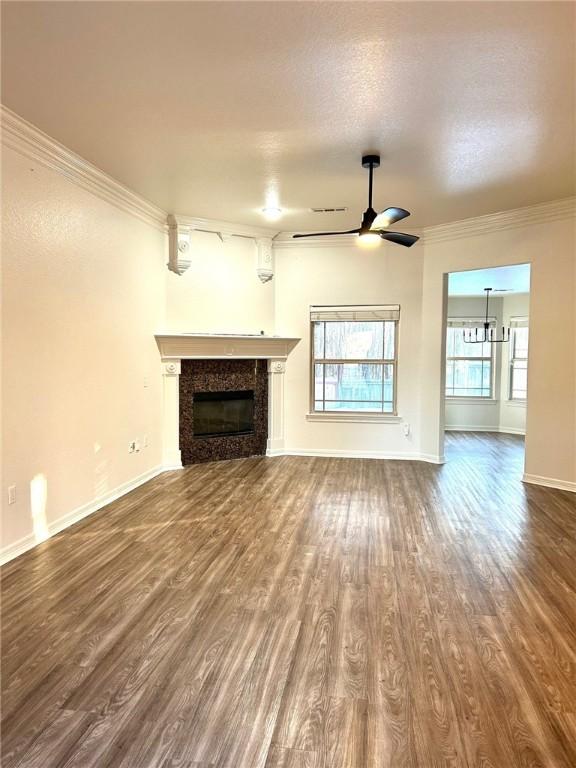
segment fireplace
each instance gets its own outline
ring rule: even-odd
[[[261,360],[194,359],[182,360],[180,379],[180,399],[179,440],[183,464],[265,455],[268,435],[268,380],[267,361]]]
[[[162,360],[163,386],[163,428],[162,433],[163,463],[164,469],[179,469],[184,464],[257,455],[276,455],[284,453],[284,382],[287,358],[300,339],[292,337],[240,334],[194,333],[162,333],[155,336]],[[228,435],[194,436],[194,394],[204,392],[246,391],[254,391],[253,432]]]
[[[193,396],[193,429],[195,438],[203,437],[210,438],[221,436],[245,435],[254,433],[254,390],[236,390],[235,391],[195,392]]]

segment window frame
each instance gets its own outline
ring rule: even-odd
[[[446,353],[444,356],[444,399],[457,402],[465,402],[470,401],[478,403],[496,402],[495,391],[496,366],[495,365],[495,343],[487,341],[486,343],[490,344],[490,357],[458,356],[450,356]],[[489,361],[490,365],[490,391],[488,395],[477,395],[467,394],[463,395],[447,394],[447,370],[449,361],[458,362],[463,361],[468,362]],[[467,327],[471,329],[476,328],[483,330],[484,323],[484,319],[479,319],[472,317],[452,317],[447,319],[446,331],[451,328],[458,328],[457,323],[462,323],[461,329],[463,333]],[[496,318],[489,318],[490,327],[494,327],[496,322]]]
[[[381,319],[369,320],[365,322],[394,323],[394,359],[379,358],[345,359],[317,359],[315,355],[314,332],[314,325],[319,322],[330,323],[354,322],[349,320],[314,320],[310,317],[310,359],[309,412],[308,416],[314,419],[357,420],[375,421],[386,420],[398,420],[397,399],[399,319]],[[392,380],[393,395],[392,402],[392,411],[346,410],[324,410],[320,411],[315,409],[315,365],[343,365],[345,364],[368,365],[391,365],[393,373]],[[323,399],[324,405],[327,400]]]
[[[510,317],[511,335],[509,353],[508,376],[508,401],[512,403],[521,404],[526,404],[527,400],[527,386],[526,389],[526,396],[522,398],[513,396],[514,386],[513,388],[514,366],[514,361],[526,362],[526,376],[528,371],[529,335],[529,317]],[[516,354],[516,333],[518,329],[526,326],[528,330],[528,342],[527,346],[526,357],[518,357]],[[520,322],[525,322],[527,325],[519,325]]]

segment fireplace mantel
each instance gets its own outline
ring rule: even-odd
[[[299,338],[259,335],[207,334],[195,333],[155,334],[156,341],[163,360],[198,359],[221,359],[226,358],[249,359],[285,359],[300,340]]]
[[[277,455],[284,452],[284,377],[287,357],[301,339],[297,338],[274,336],[193,333],[161,333],[154,335],[160,352],[163,377],[163,461],[165,469],[177,469],[182,467],[179,439],[179,381],[182,359],[266,359],[269,379],[268,388],[268,455]]]

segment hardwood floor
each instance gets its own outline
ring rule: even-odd
[[[3,768],[391,768],[575,768],[576,759],[576,500],[573,494],[521,484],[522,439],[508,435],[448,434],[446,466],[412,462],[289,457],[248,459],[196,466],[163,475],[2,568],[3,623],[2,762]]]

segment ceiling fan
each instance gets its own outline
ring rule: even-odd
[[[377,241],[378,237],[410,248],[419,238],[413,235],[389,231],[387,227],[409,216],[410,212],[402,208],[390,207],[378,214],[372,207],[373,169],[380,167],[380,155],[364,155],[362,159],[362,166],[369,169],[369,180],[368,207],[363,215],[360,228],[338,232],[319,232],[304,234],[294,234],[292,238],[300,238],[352,234],[358,234],[360,238],[368,242]]]

